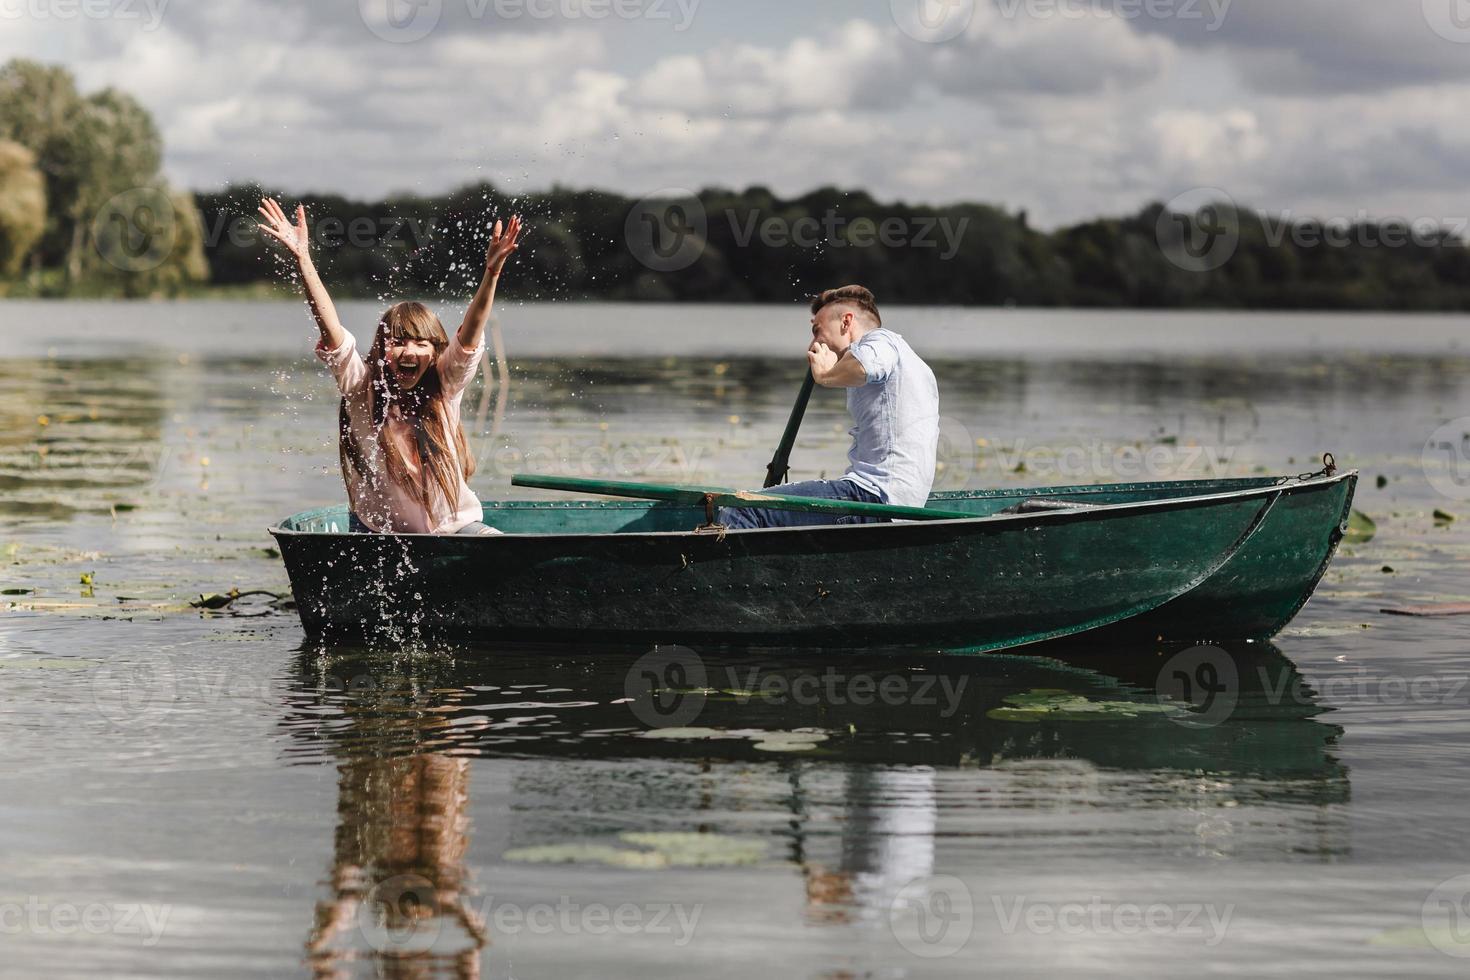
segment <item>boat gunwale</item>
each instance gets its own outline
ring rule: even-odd
[[[835,524],[729,530],[722,537],[759,535],[828,533],[862,531],[877,533],[924,528],[1006,528],[1013,525],[1038,526],[1095,520],[1116,515],[1170,511],[1186,507],[1279,494],[1293,494],[1358,479],[1360,471],[1355,469],[1311,478],[1283,477],[1272,483],[1218,493],[1093,505],[1085,509],[982,515],[966,518],[839,525]],[[577,533],[555,532],[519,532],[491,535],[462,536],[456,540],[488,542],[529,539],[598,540],[662,540],[670,538],[713,539],[713,532],[690,530],[676,531],[652,531]],[[283,523],[308,515],[341,508],[341,504],[293,514],[267,530],[275,537],[326,537],[330,538],[434,540],[457,539],[452,535],[415,532],[370,535],[349,531],[308,531],[284,528]],[[1222,481],[1201,480],[1122,484],[1100,484],[1089,487],[1020,488],[1012,494],[998,493],[994,496],[1019,495],[1036,491],[1059,493],[1113,490],[1117,492],[1217,483]],[[501,501],[505,503],[549,504],[556,507],[595,503],[599,501]],[[613,500],[600,502],[634,509],[639,502]]]

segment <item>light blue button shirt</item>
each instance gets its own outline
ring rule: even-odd
[[[848,409],[854,419],[848,471],[844,476],[893,505],[921,507],[926,505],[934,480],[939,432],[939,393],[933,372],[900,335],[884,328],[869,333],[848,349],[866,371],[867,384],[847,390]]]

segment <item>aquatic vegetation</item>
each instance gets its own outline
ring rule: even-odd
[[[1350,515],[1347,528],[1343,539],[1345,543],[1358,544],[1365,543],[1373,539],[1377,533],[1377,524],[1372,518],[1360,511],[1354,509]]]
[[[1063,690],[1039,689],[1023,694],[1012,695],[1003,699],[1009,707],[989,709],[986,716],[992,720],[1027,723],[1049,721],[1086,722],[1129,720],[1146,715],[1179,715],[1188,713],[1181,707],[1163,704],[1128,701],[1093,701],[1082,695]]]
[[[641,738],[696,741],[704,740],[746,739],[753,742],[756,750],[771,752],[799,752],[812,750],[830,737],[827,733],[812,729],[799,729],[792,731],[768,731],[757,729],[725,729],[686,727],[676,728],[653,729],[639,734]]]
[[[679,867],[716,867],[758,864],[766,855],[766,846],[764,841],[713,834],[681,832],[627,832],[619,835],[619,839],[632,847],[621,847],[604,844],[576,843],[534,846],[509,850],[503,856],[506,860],[524,863],[587,863],[632,870],[655,870]]]
[[[1424,949],[1437,949],[1444,952],[1451,950],[1470,951],[1470,947],[1461,931],[1449,926],[1426,928],[1421,925],[1411,925],[1383,931],[1369,938],[1368,945],[1382,947]],[[1456,955],[1465,955],[1462,951]]]

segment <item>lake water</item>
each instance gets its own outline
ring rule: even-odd
[[[1273,645],[1233,651],[1239,698],[1217,725],[1182,724],[1154,707],[1171,650],[1071,648],[983,658],[865,650],[814,658],[775,651],[678,651],[707,671],[694,733],[654,738],[626,693],[650,651],[452,648],[389,654],[306,644],[293,613],[256,594],[217,612],[190,607],[200,594],[288,589],[267,526],[296,511],[339,502],[333,388],[310,354],[314,331],[299,303],[0,303],[0,547],[6,555],[0,622],[0,916],[5,972],[19,976],[974,977],[1133,975],[1463,976],[1470,948],[1470,865],[1461,849],[1470,788],[1470,619],[1388,617],[1384,606],[1470,600],[1470,466],[1460,465],[1470,418],[1470,365],[1459,318],[890,310],[886,319],[932,362],[943,392],[942,488],[1309,472],[1325,451],[1364,474],[1356,506],[1377,521],[1376,537],[1344,547],[1308,608]],[[465,402],[481,497],[506,497],[517,470],[657,481],[758,485],[804,371],[805,321],[799,308],[507,304],[501,312],[507,384],[475,384]],[[840,474],[848,428],[840,395],[818,391],[793,458],[793,479]],[[1086,707],[1044,724],[1023,720],[1027,698]],[[378,306],[343,304],[344,321],[365,338]]]

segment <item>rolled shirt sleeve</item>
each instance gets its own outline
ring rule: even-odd
[[[335,349],[327,350],[323,341],[319,341],[315,349],[316,356],[325,364],[332,373],[342,394],[347,395],[359,389],[368,379],[368,369],[361,356],[357,354],[355,337],[349,332],[343,331],[346,335],[342,344]]]
[[[897,367],[899,359],[899,351],[896,344],[880,330],[868,334],[849,348],[849,353],[864,367],[867,383],[875,383],[885,381]]]
[[[485,352],[485,346],[483,338],[479,345],[473,348],[466,348],[460,342],[457,336],[451,336],[447,347],[437,361],[442,387],[446,394],[450,395],[462,392],[469,384]]]

